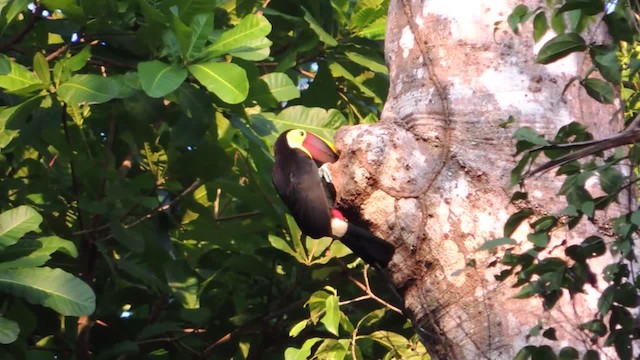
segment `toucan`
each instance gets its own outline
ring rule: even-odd
[[[334,206],[336,193],[327,168],[328,164],[337,161],[338,156],[333,146],[321,137],[303,129],[291,129],[280,134],[274,145],[275,160],[272,172],[273,183],[281,199],[291,212],[301,231],[312,238],[331,237],[339,240],[366,262],[380,269],[386,268],[395,250],[393,245],[366,230],[348,222],[340,211]]]

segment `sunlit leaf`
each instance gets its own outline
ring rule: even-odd
[[[0,214],[0,245],[4,247],[14,244],[24,235],[29,232],[38,230],[39,226],[42,222],[43,219],[41,215],[31,207],[23,205],[10,210],[8,210]]]
[[[211,92],[218,96],[221,100],[230,104],[236,104],[245,100],[248,94],[249,84],[245,70],[236,64],[220,62],[210,62],[206,63],[202,63],[189,66],[188,69],[195,78]]]
[[[585,41],[579,34],[573,33],[566,33],[557,36],[551,39],[544,44],[536,56],[536,62],[543,64],[548,64],[564,57],[574,52],[580,52],[586,50],[587,46]]]
[[[169,65],[157,60],[146,62],[138,63],[138,72],[142,88],[150,97],[162,97],[172,92],[178,88],[186,78],[188,73],[186,68]]]
[[[612,104],[615,99],[615,94],[613,89],[610,84],[602,80],[593,78],[591,78],[581,81],[581,84],[585,89],[588,95],[599,102],[606,104]]]
[[[92,314],[95,308],[95,295],[90,287],[80,279],[60,269],[53,269],[45,267],[37,268],[13,269],[0,271],[0,291],[22,297],[31,303],[46,306],[64,315],[73,316],[88,315]]]
[[[224,32],[213,44],[204,50],[210,58],[235,51],[256,50],[250,47],[247,47],[247,43],[261,39],[271,32],[271,24],[264,16],[252,14],[245,17],[233,28]]]
[[[13,91],[26,88],[30,88],[33,86],[37,86],[42,85],[42,81],[32,72],[22,65],[8,58],[4,55],[0,55],[4,62],[9,64],[10,70],[5,73],[0,73],[0,87],[9,91]]]
[[[91,104],[94,103],[103,103],[112,99],[118,95],[118,84],[113,80],[109,78],[97,75],[89,74],[83,75],[75,75],[58,87],[57,92],[61,99],[66,102],[73,105],[83,103]]]
[[[270,73],[263,76],[262,80],[266,82],[268,86],[271,93],[277,101],[288,101],[300,97],[300,92],[295,85],[287,75],[283,73]]]

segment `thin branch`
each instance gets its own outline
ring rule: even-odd
[[[369,286],[369,282],[368,277],[366,274],[369,267],[368,264],[364,270],[364,277],[366,285],[361,282],[350,275],[347,277],[366,294],[370,296],[374,300],[389,309],[400,314],[404,314],[401,310],[375,295]]]
[[[151,218],[161,212],[165,211],[169,209],[180,201],[186,196],[194,191],[204,183],[199,179],[194,181],[191,185],[184,190],[172,201],[166,204],[157,207],[150,212],[134,221],[128,224],[124,225],[124,228],[129,228],[134,226],[142,222]]]
[[[352,299],[339,302],[339,304],[340,306],[349,304],[365,300],[370,299],[371,299],[371,296],[369,295],[362,295],[362,296]]]
[[[263,212],[255,210],[257,211],[253,211],[241,213],[225,216],[219,217],[215,219],[217,222],[224,221],[246,218],[262,214],[262,213]]]
[[[65,44],[65,45],[59,48],[48,55],[46,56],[46,60],[49,61],[50,61],[56,58],[61,55],[66,51],[68,50],[70,46],[69,44]]]
[[[271,312],[262,316],[257,317],[245,323],[234,330],[226,334],[220,338],[211,345],[206,348],[204,352],[204,356],[206,357],[210,355],[214,348],[229,341],[235,337],[239,335],[244,333],[248,328],[259,322],[267,321],[282,315],[288,312],[293,309],[298,308],[307,301],[302,299],[301,299],[283,308],[278,309]]]
[[[0,52],[5,52],[10,49],[15,45],[21,42],[35,27],[37,21],[41,19],[41,15],[40,14],[42,9],[39,5],[33,10],[33,15],[26,20],[24,26],[12,37],[6,42],[0,45]]]

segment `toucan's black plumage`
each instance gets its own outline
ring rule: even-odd
[[[333,148],[329,143],[311,132],[299,129],[284,131],[278,138],[274,146],[275,160],[272,175],[275,187],[280,197],[290,210],[300,229],[307,235],[313,238],[318,238],[327,236],[339,239],[358,256],[368,263],[381,268],[386,267],[394,252],[394,246],[368,231],[348,223],[338,210],[334,208],[335,192],[333,185],[322,175],[318,168],[325,164],[337,161],[338,157]]]

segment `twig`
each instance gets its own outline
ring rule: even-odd
[[[135,220],[130,223],[123,226],[126,229],[130,228],[138,224],[151,218],[159,213],[169,209],[187,195],[192,192],[203,183],[202,180],[199,179],[195,181],[181,193],[172,201],[166,204],[159,206],[155,208],[151,211],[143,216]],[[108,240],[114,237],[113,233],[105,237],[104,240]]]
[[[362,295],[362,296],[352,299],[339,302],[339,304],[340,306],[349,304],[365,300],[370,299],[371,299],[371,296],[369,295]]]
[[[266,8],[270,2],[272,0],[265,0],[261,6],[262,8]],[[262,15],[263,13],[264,12],[260,10],[255,13],[258,15]]]
[[[251,217],[253,216],[262,214],[262,212],[258,211],[251,211],[249,212],[241,213],[220,217],[216,218],[216,222],[233,220],[241,218]]]
[[[21,42],[25,38],[28,33],[34,29],[37,21],[41,18],[40,14],[42,9],[39,5],[33,10],[33,16],[29,17],[25,22],[23,28],[19,31],[11,38],[6,42],[0,45],[0,52],[5,52],[10,49],[15,45]]]
[[[69,49],[70,45],[69,44],[65,44],[65,45],[59,48],[50,54],[46,56],[46,60],[49,61],[50,61],[56,58]]]
[[[208,357],[215,347],[222,344],[227,342],[242,333],[248,328],[254,324],[263,321],[267,321],[274,318],[286,313],[291,310],[299,307],[307,301],[302,299],[288,305],[284,308],[281,308],[270,313],[255,318],[247,322],[240,326],[236,329],[226,334],[205,349],[204,354],[205,358]]]
[[[354,278],[350,275],[347,277],[357,286],[374,300],[383,305],[387,308],[391,310],[400,314],[404,314],[401,310],[375,295],[369,286],[369,282],[368,278],[367,273],[369,266],[367,265],[364,270],[363,275],[365,280],[365,284]]]

